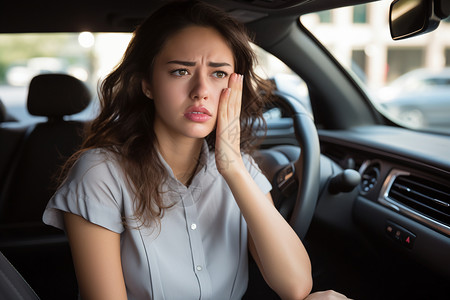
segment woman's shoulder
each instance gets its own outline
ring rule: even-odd
[[[56,194],[63,195],[67,195],[71,194],[80,197],[91,198],[103,202],[107,199],[115,199],[114,202],[118,202],[122,194],[127,188],[126,182],[117,160],[116,156],[113,152],[103,149],[90,149],[83,152],[78,158],[73,165],[64,181],[59,188]]]
[[[64,223],[61,212],[64,211],[79,215],[90,222],[109,229],[120,234],[123,230],[121,215],[122,216],[124,204],[124,183],[118,171],[117,162],[113,153],[104,149],[91,149],[83,152],[74,163],[65,179],[50,200],[43,217],[44,223],[64,229]]]
[[[108,177],[118,178],[120,174],[120,168],[118,162],[117,155],[111,151],[103,148],[95,148],[84,151],[78,158],[75,162],[70,171],[68,176],[70,180],[97,180],[102,178],[104,179]]]
[[[111,150],[104,148],[91,148],[93,149],[88,149],[82,152],[79,157],[77,161],[82,161],[101,162],[105,162],[117,160],[117,154],[116,154]]]

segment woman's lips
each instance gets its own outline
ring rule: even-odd
[[[191,121],[196,122],[205,122],[211,119],[212,117],[210,112],[204,107],[203,106],[199,107],[193,107],[195,106],[188,108],[184,114],[184,117]]]

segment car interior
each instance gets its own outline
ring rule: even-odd
[[[275,80],[274,100],[267,109],[267,124],[267,133],[261,133],[262,139],[254,158],[273,186],[272,195],[276,206],[302,240],[310,256],[313,275],[313,291],[333,289],[353,299],[445,299],[449,298],[450,261],[450,126],[443,129],[415,128],[393,118],[385,112],[356,76],[314,35],[303,17],[341,8],[354,8],[378,2],[388,3],[380,18],[390,20],[390,26],[377,31],[396,43],[400,40],[410,41],[449,28],[450,2],[445,0],[333,0],[206,0],[244,23],[254,39],[254,44],[283,62],[304,84],[308,97],[308,106],[301,97],[286,90]],[[70,118],[88,109],[96,100],[96,91],[74,76],[60,72],[43,72],[34,75],[26,87],[26,109],[29,115],[41,117],[32,123],[22,123],[9,108],[1,89],[3,68],[0,62],[0,299],[78,299],[78,289],[69,246],[64,232],[45,225],[41,220],[44,208],[57,187],[55,183],[60,166],[81,145],[83,126],[89,121]],[[22,5],[12,2],[3,3],[0,13],[0,37],[33,33],[129,33],[154,10],[168,0],[153,0],[128,2],[116,0],[61,2],[43,0]],[[265,283],[254,262],[250,261],[250,269],[248,289],[244,299],[280,299]]]

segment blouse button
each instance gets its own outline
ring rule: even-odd
[[[194,222],[193,225],[192,223],[190,227],[193,231],[194,230],[198,227],[197,226]]]
[[[202,270],[202,266],[201,265],[197,265],[196,267],[197,271],[201,271]]]

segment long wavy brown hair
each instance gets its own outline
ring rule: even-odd
[[[160,186],[169,176],[158,157],[157,140],[153,127],[155,112],[153,104],[143,93],[141,83],[144,78],[151,80],[154,61],[168,39],[181,29],[194,25],[214,28],[224,36],[234,55],[236,73],[244,74],[244,83],[241,116],[241,150],[246,153],[250,153],[256,144],[254,130],[265,130],[265,123],[262,117],[263,109],[271,90],[269,83],[257,76],[254,71],[256,56],[250,44],[251,40],[243,25],[216,8],[198,1],[176,1],[159,8],[137,28],[120,63],[104,80],[100,87],[100,114],[86,127],[86,136],[80,150],[69,159],[63,169],[63,179],[67,172],[81,154],[90,149],[97,148],[106,149],[116,154],[117,159],[127,178],[129,186],[135,194],[135,217],[143,225],[148,225],[155,220],[159,223],[168,206],[162,201]],[[215,148],[215,130],[205,138],[211,151]]]

